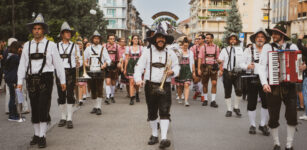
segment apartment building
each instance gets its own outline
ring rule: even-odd
[[[295,2],[291,2],[294,4],[292,5],[294,5],[296,1],[296,7],[297,8],[293,8],[293,18],[291,18],[291,24],[290,31],[288,31],[293,39],[300,35],[298,34],[303,34],[307,35],[307,0],[295,0]]]

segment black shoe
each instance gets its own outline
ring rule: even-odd
[[[274,145],[274,146],[273,150],[281,150],[281,147],[278,145]]]
[[[111,103],[109,101],[111,100],[108,98],[106,98],[105,103],[105,104],[109,105]]]
[[[66,120],[61,119],[59,123],[58,122],[58,127],[62,127],[66,125]]]
[[[132,98],[131,96],[130,103],[128,104],[133,105],[134,105],[134,97],[135,99],[134,95]]]
[[[39,137],[38,146],[40,148],[45,148],[46,146],[46,138],[44,137]]]
[[[82,106],[83,104],[83,102],[81,101],[79,101],[79,106]]]
[[[215,101],[214,101],[210,103],[210,106],[214,108],[218,108],[218,106]]]
[[[111,97],[111,102],[114,103],[115,103],[115,101],[114,97]]]
[[[38,136],[34,135],[32,138],[31,142],[30,140],[30,145],[34,145],[38,144],[39,138]]]
[[[101,115],[102,114],[101,109],[98,108],[96,112],[96,115]]]
[[[136,102],[140,102],[140,99],[138,94],[136,94]]]
[[[240,112],[240,109],[233,109],[233,110],[238,117],[241,117],[242,116]]]
[[[151,136],[149,139],[148,144],[149,145],[153,145],[159,142],[158,137]]]
[[[175,86],[172,86],[172,91],[175,91]]]
[[[232,112],[231,111],[227,111],[225,116],[227,117],[231,117],[232,116]]]
[[[258,130],[259,129],[261,132],[262,130],[263,135],[268,136],[270,135],[269,129],[266,125],[264,126],[259,126]]]
[[[292,146],[291,148],[285,148],[285,150],[294,150]]]
[[[68,129],[72,129],[73,128],[73,124],[72,121],[67,121],[67,127]]]
[[[202,106],[207,106],[208,105],[208,101],[206,99],[202,104]]]
[[[97,108],[93,108],[93,110],[89,113],[94,114],[97,112]]]
[[[87,98],[83,98],[83,101],[87,100],[85,99]]]
[[[170,140],[166,139],[165,140],[161,140],[159,147],[159,148],[163,149],[164,148],[170,147],[171,143]]]
[[[157,129],[160,130],[160,123],[158,121],[157,125]]]
[[[249,133],[250,134],[256,134],[256,127],[252,126],[250,126]]]

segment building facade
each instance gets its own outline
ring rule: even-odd
[[[295,0],[297,8],[293,8],[293,16],[294,16],[291,21],[290,27],[290,31],[288,31],[290,34],[292,38],[296,38],[301,34],[307,35],[307,0]],[[294,6],[294,1],[293,4]]]
[[[179,22],[178,26],[178,30],[184,34],[189,37],[191,37],[190,30],[190,20],[192,19],[189,18],[185,20],[184,20],[180,22]]]

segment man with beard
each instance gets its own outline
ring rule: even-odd
[[[167,133],[169,125],[170,118],[171,96],[171,86],[170,82],[172,77],[176,77],[179,73],[179,68],[178,59],[176,55],[173,51],[166,48],[166,44],[173,44],[174,38],[168,35],[163,28],[158,28],[153,37],[149,39],[152,46],[146,50],[144,50],[135,68],[134,79],[137,85],[139,86],[143,85],[142,76],[145,68],[145,94],[148,111],[148,119],[150,123],[152,130],[152,134],[149,140],[148,144],[153,145],[159,142],[158,137],[158,113],[159,111],[160,121],[161,137],[160,148],[165,148],[170,146],[171,142],[167,138]],[[160,92],[159,88],[162,81],[161,80],[166,72],[167,77],[163,89],[164,92]],[[169,63],[171,60],[171,65],[168,70],[164,72],[166,68]]]
[[[114,95],[116,82],[118,78],[118,70],[117,65],[120,59],[120,54],[119,47],[115,41],[116,38],[114,34],[109,34],[107,37],[108,41],[109,42],[104,45],[104,51],[107,51],[109,55],[111,60],[111,64],[106,69],[106,98],[105,102],[106,104],[110,104],[110,99],[112,103],[115,103]]]
[[[64,22],[61,27],[60,36],[61,34],[62,41],[56,44],[65,69],[66,81],[66,85],[67,89],[68,90],[64,91],[61,90],[60,81],[58,77],[56,79],[57,88],[58,92],[58,103],[60,108],[61,114],[61,119],[59,123],[58,122],[58,127],[62,127],[66,125],[68,129],[74,128],[73,127],[72,119],[73,113],[73,104],[75,103],[74,92],[75,85],[76,81],[76,67],[78,67],[76,60],[76,52],[77,54],[77,58],[80,58],[80,55],[78,46],[74,44],[74,43],[70,41],[71,37],[74,35],[75,31],[72,30],[67,22]]]
[[[269,121],[268,125],[271,129],[272,136],[274,141],[274,150],[280,150],[280,144],[278,132],[279,128],[279,117],[280,113],[281,103],[284,102],[285,106],[285,115],[287,122],[287,139],[286,150],[292,150],[293,148],[292,144],[294,139],[295,129],[298,123],[297,120],[296,102],[297,98],[296,93],[296,83],[281,83],[278,85],[268,85],[268,52],[278,50],[278,49],[283,50],[298,50],[298,47],[294,44],[285,42],[290,40],[286,33],[286,29],[283,24],[278,24],[272,29],[265,29],[269,33],[273,40],[273,43],[264,45],[262,52],[260,56],[260,61],[259,74],[261,82],[263,89],[266,94],[268,108],[269,114]]]
[[[264,44],[270,42],[270,38],[262,28],[250,37],[250,42],[254,43],[251,47],[246,49],[244,52],[243,57],[243,61],[241,64],[242,69],[246,70],[247,78],[247,83],[248,81],[247,88],[247,98],[248,102],[247,106],[250,125],[249,133],[252,134],[256,134],[256,108],[258,101],[258,96],[260,97],[262,106],[261,109],[261,120],[260,124],[259,129],[265,136],[269,136],[270,133],[269,133],[267,125],[266,125],[268,117],[267,102],[259,77],[259,55],[261,54]]]
[[[241,117],[239,106],[242,94],[241,89],[239,83],[241,73],[242,75],[242,70],[240,67],[241,61],[242,63],[243,50],[241,47],[237,46],[239,43],[239,39],[237,34],[233,33],[227,38],[227,42],[228,46],[222,50],[219,56],[219,61],[221,64],[219,75],[223,76],[223,80],[225,95],[225,100],[227,107],[226,117],[231,117],[232,115],[232,102],[231,98],[232,92],[232,87],[234,86],[236,96],[235,98],[233,111],[235,112],[238,117]]]
[[[48,33],[48,25],[45,23],[42,15],[39,13],[33,23],[27,24],[29,30],[32,32],[34,39],[25,43],[22,53],[18,70],[18,79],[17,88],[21,90],[23,81],[26,77],[26,83],[28,91],[31,104],[32,120],[31,118],[33,124],[35,133],[31,142],[30,141],[30,145],[34,145],[38,144],[38,148],[46,148],[46,139],[47,123],[50,123],[51,119],[49,114],[51,103],[51,97],[53,86],[53,73],[56,69],[57,76],[60,80],[62,92],[66,90],[66,86],[65,73],[60,56],[58,52],[56,44],[51,41],[47,40],[44,35]]]
[[[111,62],[110,58],[108,53],[100,43],[101,41],[101,35],[96,30],[91,38],[92,45],[86,48],[84,54],[85,63],[87,67],[89,67],[91,79],[88,81],[89,87],[91,91],[91,98],[96,101],[96,105],[91,112],[91,114],[102,115],[101,110],[103,94],[104,71],[104,70]]]

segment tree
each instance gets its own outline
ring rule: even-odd
[[[241,17],[236,5],[236,0],[232,0],[231,8],[229,12],[228,13],[226,25],[224,34],[222,44],[223,42],[223,46],[227,46],[226,38],[232,33],[234,33],[238,34],[242,32],[242,24]]]
[[[15,26],[16,35],[15,37],[20,40],[24,41],[28,40],[29,32],[26,27],[26,24],[31,22],[35,19],[31,16],[34,14],[42,13],[46,22],[49,26],[50,33],[48,35],[57,41],[60,40],[58,36],[60,31],[61,24],[66,21],[77,31],[84,37],[90,37],[96,28],[102,35],[106,35],[106,28],[107,22],[103,18],[103,12],[99,9],[97,5],[96,0],[19,0],[17,1],[15,0],[15,19],[16,28]],[[7,39],[12,36],[12,4],[11,0],[0,0],[0,14],[7,14],[0,18],[0,39]],[[91,9],[96,10],[96,15],[89,14]]]

